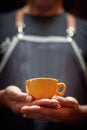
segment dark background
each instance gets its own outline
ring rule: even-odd
[[[66,11],[67,9],[67,11],[72,13],[73,14],[83,18],[87,19],[87,0],[64,0],[64,6]],[[0,13],[7,12],[14,10],[18,8],[20,8],[24,6],[26,2],[26,0],[0,0]]]
[[[0,13],[11,11],[17,8],[19,8],[23,6],[25,4],[26,0],[0,0]]]

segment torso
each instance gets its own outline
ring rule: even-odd
[[[58,82],[64,81],[67,85],[67,90],[64,96],[72,96],[76,98],[79,102],[81,104],[87,104],[87,86],[82,68],[79,64],[78,59],[75,54],[69,41],[67,41],[66,34],[67,22],[66,17],[66,13],[63,13],[62,15],[50,17],[47,17],[43,19],[42,17],[34,17],[30,15],[26,14],[24,18],[24,21],[26,25],[26,27],[24,30],[24,36],[22,39],[18,39],[17,34],[17,28],[15,28],[15,23],[13,22],[9,25],[10,27],[8,31],[9,32],[3,32],[3,27],[7,29],[9,22],[9,16],[8,14],[5,18],[3,17],[2,21],[8,16],[8,20],[6,24],[5,23],[6,26],[1,26],[2,28],[2,36],[1,43],[3,43],[3,38],[8,37],[9,39],[5,40],[4,45],[9,45],[6,43],[8,43],[15,46],[4,67],[0,75],[0,81],[1,87],[0,89],[4,88],[9,85],[12,84],[19,86],[24,92],[25,90],[24,83],[26,79],[34,77],[51,77],[56,78],[60,81]],[[77,41],[84,44],[85,46],[86,41],[83,40],[84,36],[82,32],[84,31],[80,31],[78,27],[79,25],[77,19],[77,23],[76,26],[78,24],[77,28],[78,33],[73,37],[76,42],[79,46],[79,48],[81,44],[78,44]],[[46,122],[44,123],[40,121],[35,120],[33,123],[37,124],[38,123],[37,127],[31,123],[33,129],[37,128],[39,129],[52,128],[52,124]],[[58,124],[53,124],[53,129],[59,128],[60,127],[56,125]],[[14,15],[10,14],[10,18],[12,15],[14,21],[15,12]],[[79,40],[79,36],[80,34],[82,39]],[[85,55],[87,50],[83,46],[83,50],[86,50]],[[2,24],[3,25],[3,21]]]

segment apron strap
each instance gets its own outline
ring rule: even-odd
[[[67,37],[69,37],[73,38],[74,34],[75,36],[76,30],[76,23],[74,15],[73,15],[69,13],[68,12],[66,16],[67,18],[67,30],[66,28]]]
[[[22,8],[17,11],[15,24],[16,24],[17,29],[18,27],[18,32],[19,36],[18,34],[19,38],[21,38],[21,35],[22,37],[24,33],[23,29],[25,28],[24,19],[24,14],[28,14],[29,12],[28,6],[26,6]],[[66,16],[67,20],[67,24],[66,35],[67,37],[71,37],[71,38],[75,35],[76,31],[76,25],[75,18],[72,14],[68,13],[67,14]]]

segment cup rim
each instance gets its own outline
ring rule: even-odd
[[[45,80],[46,79],[51,80],[58,81],[58,79],[50,77],[37,77],[35,78],[31,78],[26,80],[27,82],[29,80],[30,81],[38,79],[36,80],[41,79]]]

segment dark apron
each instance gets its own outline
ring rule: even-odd
[[[21,39],[23,40],[17,40],[16,38],[16,42],[12,42],[11,45],[15,43],[17,43],[16,44],[7,61],[1,72],[0,76],[0,80],[1,88],[2,89],[11,84],[16,85],[19,87],[25,92],[25,80],[30,78],[41,77],[50,77],[55,78],[59,80],[59,82],[65,82],[67,86],[67,89],[65,95],[64,93],[64,97],[68,96],[72,96],[76,98],[79,102],[81,104],[87,104],[87,86],[84,73],[82,67],[79,63],[78,57],[77,56],[70,42],[65,38],[62,40],[54,40],[52,41],[47,39],[45,42],[45,38],[41,43],[42,38],[41,40],[37,40],[33,39],[34,40],[29,40],[26,38]],[[46,128],[44,127],[51,128],[53,127],[54,129],[58,127],[57,124],[53,125],[49,123],[48,127],[46,126],[40,121],[37,127],[33,128],[34,126],[30,121],[29,126],[32,126],[32,129],[36,129],[34,128],[40,129],[40,127]],[[25,120],[25,126],[27,126],[29,119],[28,120],[23,119],[23,121]],[[20,123],[22,121],[18,121],[19,125]],[[34,123],[39,121],[34,120],[36,121]],[[45,124],[48,124],[46,121]],[[27,127],[25,127],[25,128],[29,128]],[[15,120],[15,115],[14,118]]]

